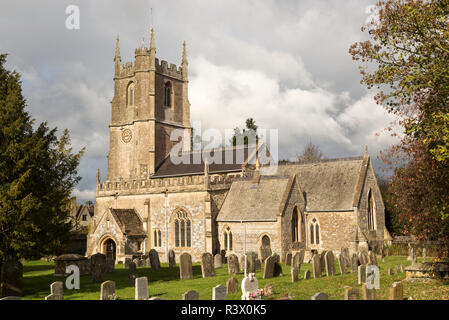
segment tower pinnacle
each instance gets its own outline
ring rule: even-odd
[[[117,60],[120,62],[121,61],[120,52],[119,41],[119,37],[117,34],[116,43],[116,47],[114,61],[118,61]]]

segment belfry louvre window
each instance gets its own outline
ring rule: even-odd
[[[132,106],[134,105],[135,97],[135,86],[133,82],[132,82],[128,85],[127,96],[127,104],[128,106]]]
[[[181,210],[182,211],[177,212],[174,221],[174,233],[175,247],[191,247],[191,222],[187,213]]]
[[[320,228],[317,220],[316,219],[314,217],[310,225],[310,244],[320,244]]]

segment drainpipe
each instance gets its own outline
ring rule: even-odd
[[[166,256],[168,260],[168,230],[167,215],[168,197],[168,189],[166,189],[165,192],[165,227],[166,251]]]

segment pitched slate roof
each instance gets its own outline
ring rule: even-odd
[[[293,164],[279,165],[277,175],[296,173],[297,180],[302,190],[305,194],[307,211],[338,211],[353,210],[353,203],[363,163],[363,157],[354,157],[356,158],[337,159],[327,160],[319,162],[302,164]]]
[[[120,226],[121,230],[128,236],[146,236],[143,228],[143,224],[138,215],[134,209],[111,209],[110,210],[113,216],[116,221]]]
[[[233,182],[219,213],[217,217],[217,221],[259,221],[276,220],[287,188],[291,187],[291,177],[275,177],[261,177],[258,184],[253,182],[252,179],[241,180],[237,180]]]
[[[216,152],[221,153],[221,160],[222,164],[218,164],[210,162],[209,165],[209,173],[212,174],[216,173],[235,172],[242,171],[242,165],[255,151],[255,147],[241,146],[243,147],[237,147],[216,149],[211,150],[195,151],[184,153],[183,156],[189,159],[188,163],[184,163],[176,164],[172,162],[169,156],[164,160],[152,177],[153,178],[175,176],[198,175],[204,174],[204,169],[205,165],[204,160],[204,154],[211,157],[215,156]]]

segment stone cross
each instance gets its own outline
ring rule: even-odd
[[[361,285],[361,284],[366,282],[366,265],[361,265],[359,266],[358,267],[358,284]]]
[[[391,288],[390,289],[390,300],[403,300],[403,286],[401,282],[394,282]]]
[[[111,300],[111,296],[115,294],[115,289],[116,285],[114,281],[111,281],[109,280],[102,283],[100,289],[100,300]]]
[[[344,301],[345,300],[359,300],[359,292],[358,288],[355,288],[349,287],[345,289]]]
[[[213,300],[227,300],[227,287],[222,285],[218,285],[213,288],[212,299]]]
[[[238,292],[238,282],[237,278],[233,277],[232,277],[230,278],[229,278],[226,284],[227,290],[227,294]]]
[[[228,271],[229,275],[236,275],[240,273],[239,262],[238,257],[234,254],[230,254],[227,259],[228,261]]]
[[[366,284],[362,284],[362,292],[363,300],[376,300],[377,298],[376,293],[376,289],[368,289],[366,286]]]
[[[146,277],[140,277],[135,279],[135,300],[148,300],[149,296],[148,287],[148,278]]]
[[[222,268],[222,258],[221,254],[216,254],[214,257],[214,268],[217,269]]]
[[[208,277],[215,276],[215,270],[213,262],[213,257],[211,253],[206,252],[201,255],[201,263],[202,277],[204,278]]]
[[[315,294],[311,297],[311,300],[328,300],[328,295],[324,293],[320,292],[319,292]]]
[[[192,260],[191,255],[185,252],[180,255],[179,272],[180,270],[180,279],[192,279],[193,277],[192,264]]]
[[[182,294],[182,300],[199,300],[199,293],[193,290],[190,290]]]

